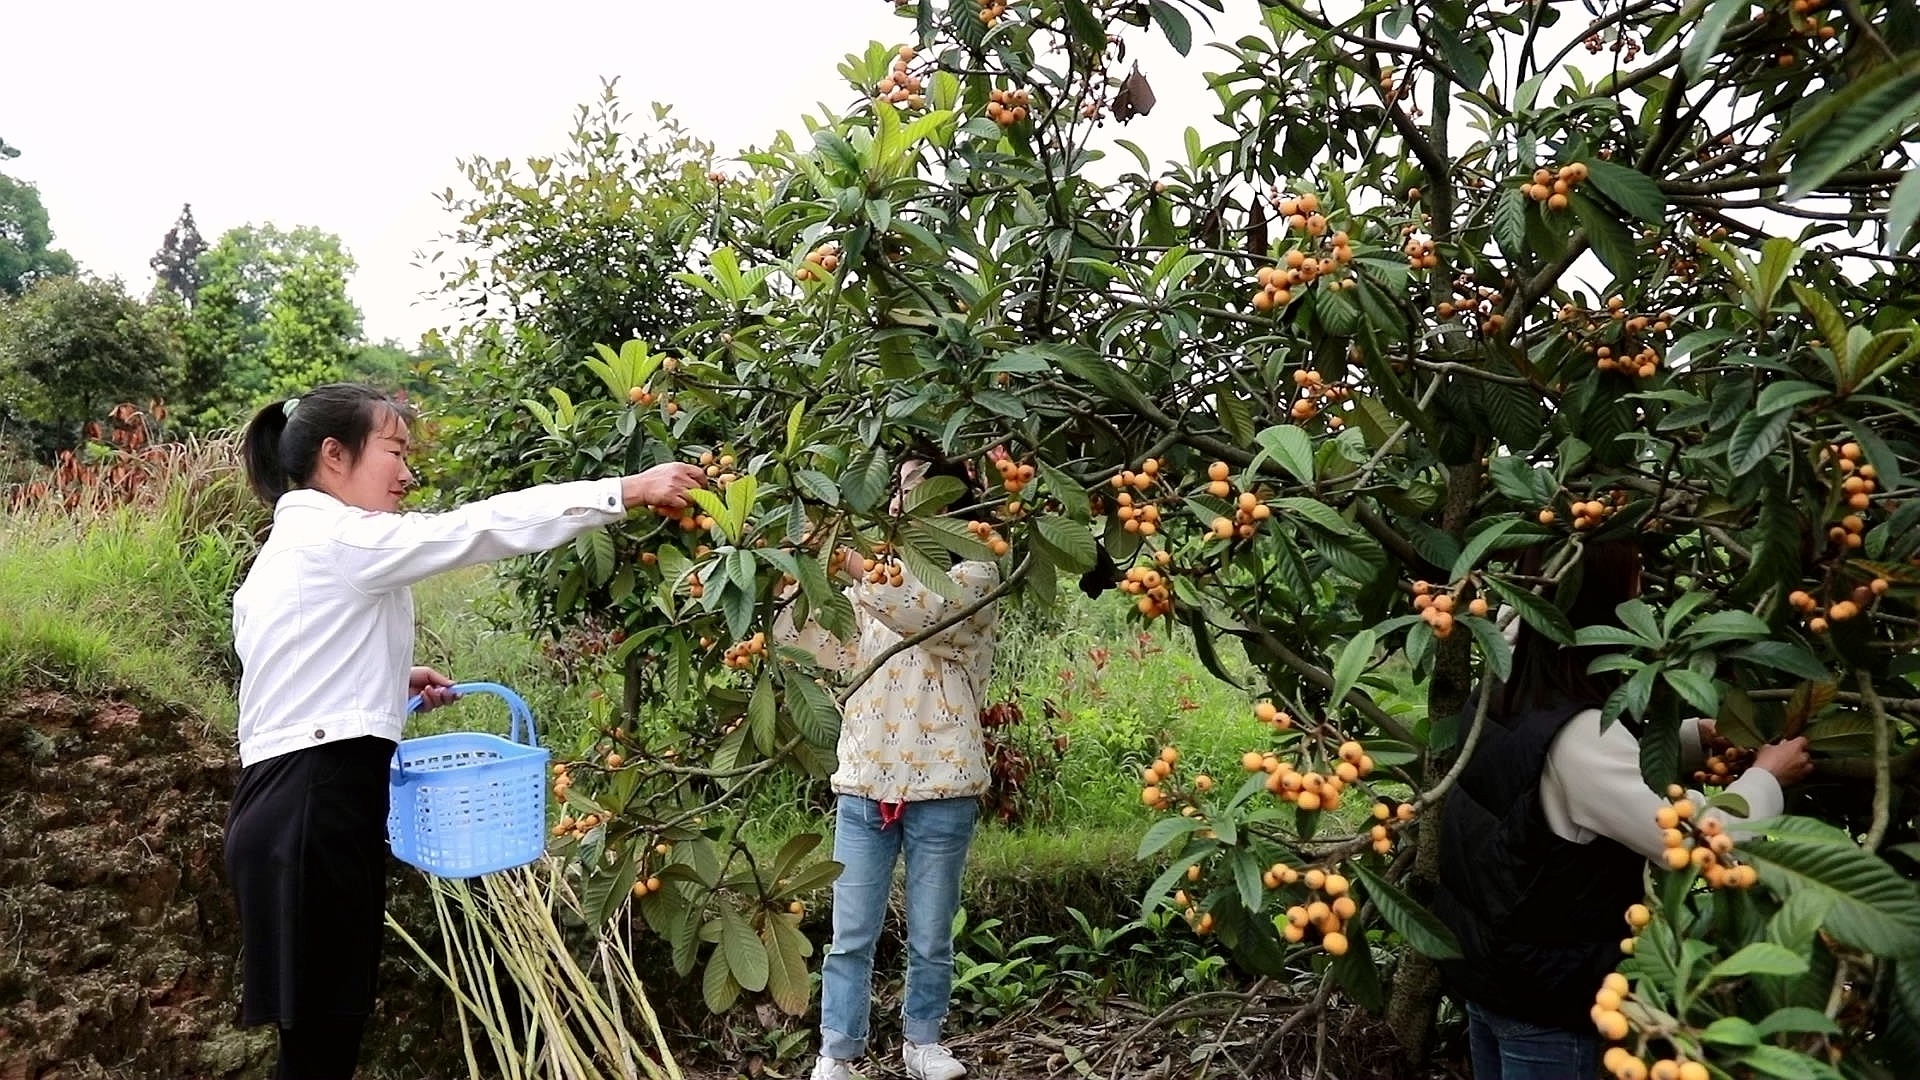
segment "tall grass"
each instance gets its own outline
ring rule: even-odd
[[[116,502],[102,498],[18,500],[0,518],[0,620],[0,693],[27,687],[53,687],[91,694],[123,694],[142,701],[185,708],[202,717],[231,726],[233,718],[230,596],[266,514],[244,489],[230,442],[184,444],[167,452],[168,466]]]

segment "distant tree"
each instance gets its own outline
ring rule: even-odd
[[[49,248],[53,238],[47,215],[35,185],[0,174],[0,295],[17,295],[36,279],[74,273],[76,263],[66,252]],[[0,159],[17,156],[18,150],[0,143]]]
[[[177,373],[179,342],[147,308],[128,294],[119,279],[65,276],[37,279],[17,298],[0,305],[0,384],[10,414],[43,427],[38,450],[75,444],[85,423],[120,401],[144,402],[164,396]]]
[[[195,302],[205,274],[200,261],[209,248],[195,225],[190,204],[186,204],[173,228],[169,229],[158,252],[149,262],[156,275],[155,291],[163,289],[175,295],[190,312]]]
[[[188,362],[179,398],[193,425],[204,429],[236,423],[251,407],[344,375],[358,346],[362,315],[347,296],[346,279],[355,266],[335,235],[306,226],[284,231],[270,224],[229,229],[198,261],[202,277],[192,312],[184,326]]]

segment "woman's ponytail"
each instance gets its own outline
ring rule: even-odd
[[[289,422],[290,404],[297,404],[297,398],[287,401],[275,401],[257,412],[245,429],[241,447],[242,460],[251,489],[270,506],[295,485],[282,456],[281,443]]]

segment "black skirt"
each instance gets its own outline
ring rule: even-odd
[[[384,926],[387,862],[388,767],[396,745],[385,738],[361,737],[295,751],[243,768],[228,819],[225,852],[229,879],[237,900],[242,932],[242,1025],[276,1023],[284,1027],[328,1017],[365,1016],[372,1012]]]

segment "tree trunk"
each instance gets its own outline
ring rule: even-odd
[[[1409,1066],[1424,1065],[1433,1044],[1437,1006],[1441,990],[1437,964],[1409,947],[1403,954],[1394,977],[1385,1017]],[[1440,642],[1435,654],[1434,673],[1429,686],[1429,729],[1461,713],[1470,696],[1473,668],[1469,634],[1458,633]],[[1411,872],[1401,884],[1415,901],[1430,907],[1438,875],[1440,804],[1423,808],[1416,829],[1416,858]],[[1453,536],[1462,537],[1485,479],[1477,455],[1467,463],[1447,468],[1447,502],[1443,528]],[[1452,760],[1452,753],[1427,753],[1423,773],[1430,784]]]

